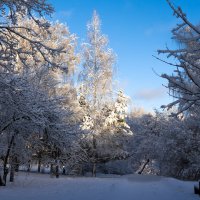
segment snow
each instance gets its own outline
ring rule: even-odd
[[[41,200],[45,199],[50,200],[82,200],[112,200],[146,200],[144,199],[152,200],[192,200],[199,199],[199,196],[193,194],[193,190],[194,182],[182,181],[171,178],[167,178],[149,175],[144,176],[142,175],[134,175],[116,176],[110,177],[103,176],[94,178],[90,177],[75,177],[61,176],[59,179],[53,178],[46,174],[37,174],[19,173],[14,183],[10,183],[5,187],[0,187],[0,200],[12,200],[16,199],[23,200]]]

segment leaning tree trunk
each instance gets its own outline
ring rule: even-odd
[[[142,168],[138,173],[138,174],[142,174],[142,173],[146,166],[149,162],[150,160],[148,158],[147,160],[144,164]]]

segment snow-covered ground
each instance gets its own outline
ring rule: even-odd
[[[14,183],[10,183],[5,187],[0,187],[0,200],[147,200],[194,200],[198,199],[199,200],[199,196],[193,194],[193,185],[196,183],[192,182],[181,181],[171,178],[167,178],[152,176],[134,175],[130,175],[110,177],[97,177],[99,178],[83,177],[78,178],[76,177],[69,177],[63,176],[58,179],[54,178],[50,178],[50,176],[46,174],[35,174],[19,173]]]

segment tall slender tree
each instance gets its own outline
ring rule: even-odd
[[[83,69],[81,72],[79,77],[82,82],[81,92],[83,93],[88,101],[92,107],[99,109],[105,101],[110,96],[112,92],[113,76],[113,72],[115,61],[115,55],[112,50],[108,46],[108,38],[101,33],[101,22],[99,17],[96,11],[94,11],[93,16],[91,22],[88,23],[87,28],[88,42],[83,44],[83,54],[82,52],[83,60]]]
[[[125,154],[126,154],[123,148],[123,144],[119,142],[119,138],[123,135],[122,130],[118,127],[122,127],[122,122],[124,119],[124,113],[120,107],[121,106],[127,107],[126,100],[122,102],[121,99],[124,97],[122,93],[119,93],[116,103],[115,104],[114,95],[113,80],[115,61],[115,55],[112,50],[108,46],[108,38],[101,33],[101,22],[95,10],[92,19],[87,26],[88,36],[88,42],[83,44],[83,51],[82,55],[83,59],[83,67],[79,77],[81,83],[79,100],[85,114],[83,120],[82,129],[86,130],[88,134],[84,135],[81,145],[88,153],[89,160],[93,165],[93,177],[96,173],[96,163],[104,163],[111,160],[124,158]]]

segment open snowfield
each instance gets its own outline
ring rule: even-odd
[[[153,176],[131,175],[124,176],[118,177],[97,177],[99,178],[83,177],[77,178],[63,176],[58,179],[54,178],[50,178],[50,176],[45,174],[34,174],[20,173],[16,178],[15,183],[10,183],[5,187],[0,187],[0,200],[147,200],[194,200],[198,199],[199,200],[199,196],[193,194],[193,188],[194,182],[189,182],[181,181],[171,178],[166,178]]]

